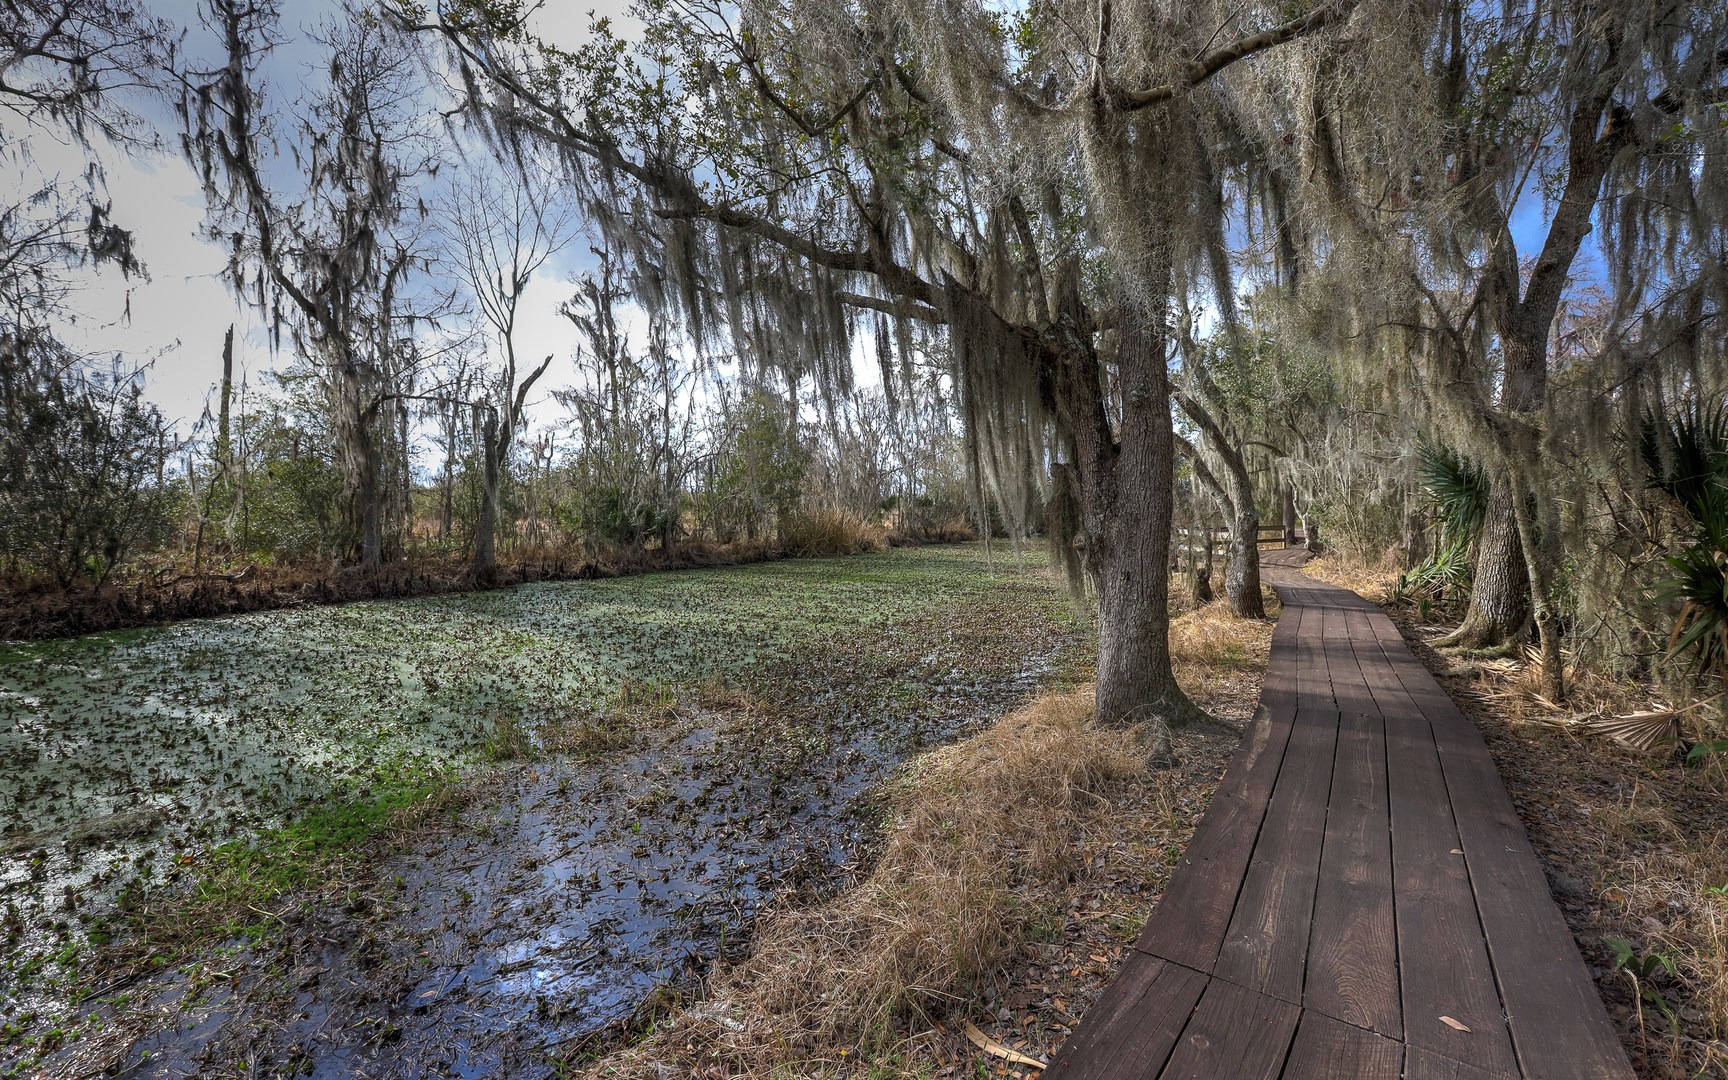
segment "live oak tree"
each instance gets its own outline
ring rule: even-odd
[[[270,0],[207,0],[203,19],[220,43],[222,62],[211,70],[182,73],[183,154],[201,179],[209,211],[206,232],[229,251],[228,278],[232,289],[269,317],[274,337],[287,328],[298,352],[316,371],[328,405],[344,481],[354,553],[363,571],[376,572],[394,545],[388,522],[393,487],[406,480],[403,400],[416,359],[411,335],[436,309],[412,290],[412,276],[426,264],[417,180],[433,171],[434,148],[420,118],[421,68],[404,40],[367,11],[351,9],[322,32],[326,69],[283,133],[266,100],[259,64],[277,42],[279,8]],[[283,134],[292,157],[285,162],[271,153]]]
[[[1099,714],[1108,722],[1149,721],[1155,753],[1166,747],[1165,726],[1199,718],[1170,673],[1167,600],[1172,461],[1169,311],[1179,268],[1205,257],[1219,207],[1201,191],[1213,117],[1231,111],[1240,60],[1319,41],[1345,23],[1348,6],[1324,4],[1296,15],[1259,5],[1042,3],[1011,19],[972,4],[902,1],[864,6],[809,0],[782,4],[656,4],[646,7],[647,41],[636,50],[607,34],[575,53],[532,40],[522,4],[466,2],[397,10],[404,25],[444,37],[471,111],[497,138],[534,136],[565,154],[572,186],[623,249],[661,272],[643,276],[642,302],[678,312],[699,343],[726,332],[739,354],[797,381],[845,388],[858,311],[881,312],[901,338],[919,321],[946,334],[975,470],[1012,508],[1051,462],[1053,519],[1096,592],[1100,609]]]
[[[1534,613],[1550,695],[1561,693],[1559,582],[1567,539],[1591,534],[1583,521],[1562,516],[1592,504],[1590,479],[1624,478],[1626,433],[1651,397],[1698,395],[1719,386],[1720,349],[1699,342],[1718,317],[1723,276],[1720,237],[1724,171],[1709,164],[1724,152],[1728,10],[1722,3],[1623,4],[1606,0],[1510,5],[1490,10],[1448,0],[1390,40],[1404,53],[1395,70],[1368,67],[1355,79],[1311,79],[1309,71],[1267,70],[1258,117],[1269,170],[1283,175],[1306,237],[1297,247],[1317,255],[1303,285],[1312,320],[1409,394],[1430,428],[1488,468],[1492,491],[1469,616],[1451,642],[1466,647],[1500,647],[1522,634]],[[1551,334],[1574,274],[1596,275],[1611,292],[1613,331],[1590,356],[1560,367]],[[1368,97],[1396,100],[1404,125],[1370,130],[1352,122]],[[1534,258],[1521,262],[1514,236],[1515,218],[1541,212]],[[1591,266],[1585,244],[1593,232],[1602,237],[1600,262]]]
[[[1189,447],[1197,477],[1218,503],[1228,523],[1229,562],[1225,580],[1226,595],[1233,613],[1243,618],[1265,618],[1258,550],[1260,522],[1253,479],[1249,469],[1247,441],[1231,421],[1229,405],[1210,369],[1219,360],[1218,351],[1204,348],[1186,332],[1186,319],[1178,322],[1178,333],[1184,359],[1182,369],[1186,385],[1175,395],[1179,407],[1198,431],[1199,445]]]

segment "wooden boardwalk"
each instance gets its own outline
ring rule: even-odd
[[[1291,552],[1265,552],[1266,578],[1283,600],[1259,711],[1160,902],[1118,975],[1053,1059],[1047,1076],[1064,1080],[1179,1078],[1326,1080],[1632,1077],[1626,1058],[1481,736],[1409,650],[1384,612],[1355,594],[1296,573]]]

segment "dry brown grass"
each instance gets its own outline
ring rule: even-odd
[[[1240,691],[1246,680],[1256,680],[1266,666],[1273,622],[1241,619],[1232,615],[1226,601],[1219,599],[1173,618],[1169,635],[1172,658],[1181,686],[1202,708]],[[1279,609],[1275,595],[1267,590],[1268,615],[1275,616]]]
[[[1324,582],[1354,591],[1372,602],[1384,605],[1393,602],[1402,570],[1391,557],[1382,558],[1379,562],[1369,565],[1349,560],[1336,552],[1329,552],[1309,560],[1303,567],[1303,572]]]
[[[781,543],[787,553],[797,557],[843,555],[882,550],[888,546],[887,529],[839,509],[826,508],[820,510],[799,512],[789,516],[780,526]]]
[[[1047,694],[974,738],[918,757],[884,793],[888,818],[878,855],[867,875],[828,902],[773,911],[758,925],[749,957],[716,973],[701,1000],[675,1010],[656,1004],[645,1037],[584,1065],[576,1075],[598,1078],[918,1076],[951,1075],[968,1049],[953,1027],[969,1015],[987,1026],[1002,1002],[1003,986],[1050,980],[1050,972],[1086,969],[1068,1005],[1057,991],[1044,999],[1046,1027],[993,1031],[1034,1054],[1064,1034],[1063,1011],[1090,998],[1108,980],[1121,945],[1102,946],[1088,936],[1103,926],[1131,941],[1145,902],[1097,900],[1158,886],[1203,807],[1232,741],[1213,735],[1178,736],[1191,763],[1144,779],[1144,750],[1137,732],[1095,727],[1090,693]],[[1218,601],[1174,618],[1170,642],[1179,680],[1203,708],[1242,720],[1251,712],[1269,647],[1273,622],[1238,620]],[[1053,927],[1092,942],[1036,976]]]
[[[645,1039],[594,1064],[582,1076],[607,1077],[829,1075],[845,1070],[861,1056],[892,1054],[906,1023],[944,1012],[1017,948],[1043,910],[1026,898],[1061,882],[1075,869],[1080,829],[1109,804],[1095,794],[1100,786],[1144,771],[1144,753],[1134,732],[1096,728],[1089,694],[1049,694],[969,740],[922,755],[888,793],[889,819],[879,859],[859,885],[827,904],[777,912],[763,920],[751,956],[715,979],[707,1000],[680,1013]]]
[[[1639,956],[1665,957],[1677,967],[1677,980],[1659,971],[1647,985],[1673,1013],[1679,1028],[1671,1028],[1654,999],[1639,1000],[1639,986],[1626,979],[1645,1052],[1688,1075],[1721,1075],[1728,1070],[1728,894],[1728,851],[1728,829],[1695,830],[1676,817],[1671,784],[1634,784],[1616,800],[1587,807],[1587,815],[1597,843],[1593,856],[1604,902],[1605,935],[1626,939]],[[1723,777],[1694,776],[1692,785],[1707,785],[1719,804]],[[1650,1075],[1664,1075],[1659,1066],[1648,1070]]]

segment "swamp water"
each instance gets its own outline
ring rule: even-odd
[[[124,1008],[100,1003],[82,1014],[88,1037],[41,1061],[46,1075],[73,1075],[102,1061],[135,1076],[221,1075],[263,1065],[267,1074],[330,1076],[546,1075],[559,1055],[635,1016],[658,987],[697,971],[743,932],[762,903],[783,889],[833,884],[867,832],[857,800],[923,744],[947,741],[1023,699],[1050,670],[1071,664],[1088,637],[1057,582],[969,548],[946,548],[593,582],[534,585],[503,592],[255,615],[112,637],[12,648],[0,680],[0,896],[14,930],[14,956],[0,982],[0,1013],[50,1012],[57,952],[92,927],[125,933],[115,905],[198,872],[200,853],[329,801],[365,797],[461,769],[468,801],[454,822],[415,841],[339,904],[276,912],[265,940],[239,950],[214,982],[194,963],[126,986]],[[534,740],[575,726],[606,731],[605,746],[574,753],[534,752]],[[0,1045],[0,1062],[30,1063],[46,1047],[31,1034]],[[495,764],[501,733],[523,732],[528,759]]]

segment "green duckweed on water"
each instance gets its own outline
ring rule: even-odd
[[[914,727],[929,700],[966,698],[986,681],[1024,676],[1028,657],[1085,637],[1062,588],[1031,559],[1022,566],[972,545],[585,582],[545,583],[494,592],[272,612],[64,641],[8,646],[0,655],[0,935],[9,946],[0,989],[66,960],[92,933],[105,939],[117,907],[205,864],[213,848],[312,820],[354,821],[363,833],[371,806],[387,808],[451,778],[491,767],[504,741],[578,723],[652,723],[653,710],[624,708],[645,698],[673,702],[727,688],[838,716],[902,712]]]

